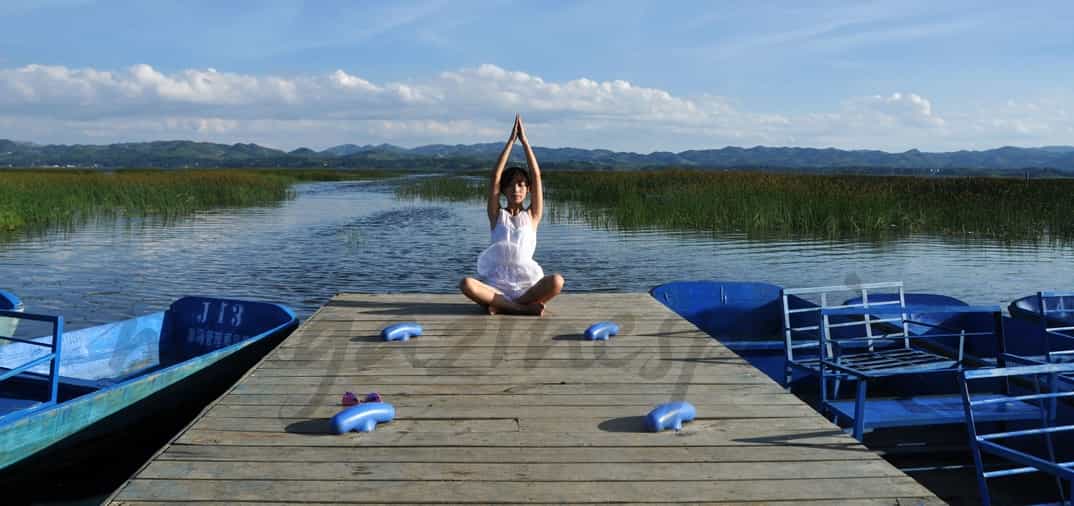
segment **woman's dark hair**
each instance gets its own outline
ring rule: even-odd
[[[527,170],[518,166],[512,166],[505,169],[501,176],[499,187],[500,194],[502,195],[506,194],[507,190],[515,176],[520,174],[525,180],[527,187],[531,186],[531,181],[530,176]]]

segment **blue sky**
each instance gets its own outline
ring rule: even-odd
[[[497,141],[507,135],[515,110],[529,120],[531,136],[536,144],[639,151],[676,150],[763,144],[846,148],[947,150],[1074,143],[1074,4],[1063,2],[671,2],[619,1],[239,2],[58,0],[33,2],[7,1],[0,6],[0,137],[48,143],[100,143],[178,138],[225,142],[253,142],[286,149],[387,142],[406,146]]]

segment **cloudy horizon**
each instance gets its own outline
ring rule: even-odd
[[[341,144],[393,144],[405,147],[503,141],[515,112],[523,114],[535,145],[648,152],[760,145],[852,149],[947,151],[1074,144],[1073,42],[1065,31],[1074,9],[1062,3],[1018,7],[953,2],[937,8],[926,2],[827,4],[812,7],[735,5],[731,10],[696,2],[672,11],[647,1],[610,11],[607,2],[549,3],[544,7],[512,2],[485,2],[458,9],[447,3],[352,4],[276,2],[250,4],[250,10],[204,4],[103,2],[72,0],[0,7],[7,35],[0,40],[0,138],[47,144],[94,144],[179,139],[225,143],[250,142],[287,151],[304,146],[318,150]],[[59,42],[28,43],[19,38],[49,22]],[[536,42],[524,32],[544,34]]]

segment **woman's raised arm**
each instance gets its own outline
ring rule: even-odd
[[[500,182],[503,171],[510,156],[511,151],[518,134],[519,117],[516,114],[516,120],[509,138],[492,172],[488,194],[487,211],[490,224],[490,228],[494,228],[497,222],[500,209]]]
[[[532,222],[535,227],[539,224],[543,215],[543,189],[540,169],[535,155],[528,141],[525,132],[521,117],[517,115],[515,129],[524,149],[527,161],[530,171],[531,184],[530,195],[531,201],[530,210]]]

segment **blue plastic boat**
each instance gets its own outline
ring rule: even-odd
[[[125,429],[148,420],[155,414],[168,413],[170,407],[219,394],[298,325],[297,316],[287,307],[271,303],[187,296],[174,302],[168,310],[131,319],[64,333],[62,317],[0,310],[0,316],[24,321],[22,328],[51,326],[49,335],[30,337],[1,336],[8,344],[0,345],[0,469],[51,467],[47,464],[53,454],[64,453],[58,461],[69,461],[83,449],[100,447],[99,442],[124,437]]]
[[[1070,296],[1051,298],[1047,322],[1048,326],[1057,326],[1074,325],[1074,297]],[[1040,322],[1041,314],[1039,306],[1040,298],[1038,293],[1012,301],[1008,307],[1010,314],[1014,317],[1036,322]]]
[[[781,286],[759,282],[715,281],[677,281],[655,287],[649,292],[653,297],[737,353],[774,380],[783,384],[786,359],[782,330]],[[965,302],[945,295],[922,293],[906,293],[906,303],[917,306],[953,305],[966,306]],[[915,320],[936,325],[948,323],[945,315],[923,314],[913,316]],[[953,318],[973,318],[981,320],[970,323],[959,321],[960,325],[974,327],[986,326],[991,323],[989,319],[976,316],[957,315]],[[909,325],[912,333],[930,333],[932,329],[921,326]],[[876,302],[887,300],[892,294],[873,294],[870,299]],[[856,303],[857,299],[848,299],[845,304]],[[809,301],[797,300],[797,304],[804,305]],[[796,374],[793,381],[801,379],[802,375]],[[792,296],[792,306],[796,302]]]

